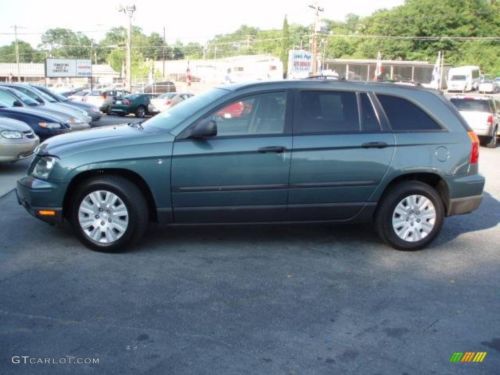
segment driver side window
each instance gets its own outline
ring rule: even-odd
[[[283,134],[285,126],[286,104],[286,92],[273,92],[246,97],[230,103],[208,117],[217,123],[217,137],[230,136],[262,135],[271,134]]]

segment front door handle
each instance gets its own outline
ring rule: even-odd
[[[286,148],[282,146],[269,146],[265,147],[262,147],[258,149],[258,152],[261,153],[282,153],[287,150],[286,149]]]
[[[388,144],[385,142],[380,142],[374,141],[376,142],[371,142],[363,143],[361,146],[364,148],[384,148],[388,147]]]

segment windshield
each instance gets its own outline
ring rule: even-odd
[[[41,99],[40,95],[39,95],[32,91],[20,86],[16,86],[14,89],[19,92],[24,94],[35,100]]]
[[[452,81],[464,81],[466,80],[466,76],[464,75],[453,75],[451,78]]]
[[[16,94],[12,94],[11,92],[12,97],[16,97],[22,101],[25,104],[29,106],[39,106],[39,103],[35,100],[34,100],[29,96],[18,90],[14,90]]]
[[[35,88],[33,88],[33,91],[38,95],[44,100],[51,103],[56,103],[57,101],[53,98],[47,94]]]
[[[60,101],[67,101],[69,100],[65,97],[59,94],[58,93],[47,88],[46,88],[35,86],[36,89],[41,92],[51,97],[57,99],[53,102]]]
[[[490,106],[488,101],[486,100],[464,99],[451,99],[451,101],[459,111],[463,111],[486,112],[490,112]]]
[[[217,88],[206,91],[199,95],[194,96],[189,100],[184,101],[179,104],[160,114],[147,121],[143,125],[144,127],[149,126],[170,130],[176,127],[180,123],[196,113],[200,111],[211,103],[227,94],[228,90]]]

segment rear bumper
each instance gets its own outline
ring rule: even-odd
[[[448,185],[450,189],[450,198],[447,205],[447,216],[458,215],[469,213],[477,209],[481,203],[485,182],[485,178],[479,174],[472,175],[453,179],[452,181],[448,181]]]
[[[478,195],[480,196],[475,196],[460,198],[451,199],[448,209],[447,216],[466,214],[471,212],[475,210],[479,207],[482,200],[482,195]]]
[[[63,214],[62,205],[54,199],[59,196],[58,192],[59,188],[51,183],[27,176],[17,182],[16,194],[18,202],[21,205],[33,216],[41,220],[51,224],[61,223],[63,220]]]

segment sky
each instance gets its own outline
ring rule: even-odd
[[[135,4],[137,9],[133,21],[134,25],[140,26],[145,33],[157,32],[162,34],[165,26],[167,43],[173,43],[177,40],[184,42],[194,41],[203,43],[217,34],[228,33],[234,31],[244,24],[261,28],[281,28],[285,13],[290,23],[296,23],[306,25],[312,23],[314,13],[308,6],[315,0],[251,0],[247,1],[225,0],[194,1],[190,0],[173,1],[151,0],[87,0],[82,1],[66,0],[2,0],[0,16],[0,45],[10,44],[14,39],[12,25],[18,25],[19,40],[24,40],[35,46],[39,44],[41,33],[50,28],[61,27],[83,32],[98,42],[111,27],[126,26],[127,17],[118,11],[120,5]],[[342,21],[348,13],[352,13],[365,16],[378,9],[391,7],[402,4],[404,0],[364,0],[332,1],[320,0],[319,5],[324,8],[323,17]]]

